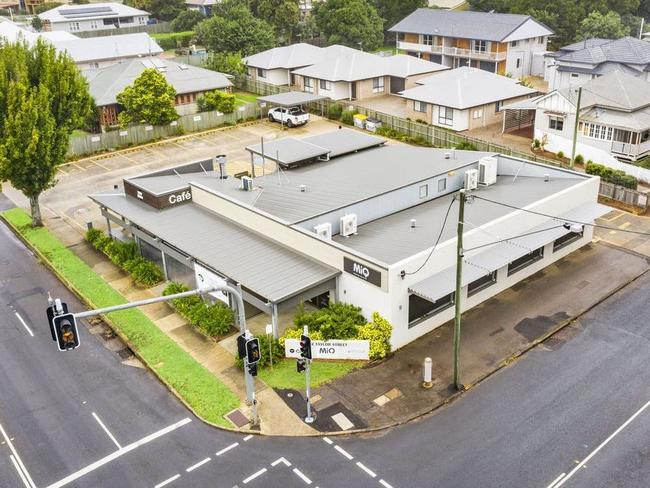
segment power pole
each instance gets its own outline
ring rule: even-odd
[[[577,141],[578,128],[580,112],[581,104],[582,87],[579,87],[578,90],[575,121],[573,134],[572,149],[571,157],[570,162],[570,169],[574,168],[575,161],[575,157]]]
[[[455,388],[460,391],[465,388],[460,381],[460,345],[461,323],[461,299],[460,299],[462,284],[463,239],[464,217],[464,213],[466,198],[465,189],[461,189],[459,197],[459,211],[457,229],[457,248],[456,271],[455,309],[454,331],[453,342],[454,370],[453,379]]]

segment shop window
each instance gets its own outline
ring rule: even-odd
[[[195,274],[193,268],[190,266],[188,261],[182,262],[166,253],[165,254],[165,262],[167,269],[168,280],[182,283],[191,288],[195,288],[196,286]]]
[[[163,269],[163,264],[162,253],[159,249],[142,239],[138,239],[141,256],[153,262],[161,269]]]
[[[543,259],[544,252],[544,248],[541,247],[515,260],[508,264],[508,276],[509,276],[529,266],[535,262],[539,260]]]
[[[409,316],[409,328],[426,319],[454,305],[455,301],[454,302],[455,293],[453,292],[433,302],[430,301],[413,294],[409,295],[409,308],[408,312]]]
[[[570,232],[564,235],[557,239],[553,243],[553,253],[580,239],[583,237],[584,233],[583,231],[577,233],[575,232]]]
[[[491,286],[497,282],[497,272],[493,271],[484,276],[468,284],[468,296],[471,296]]]

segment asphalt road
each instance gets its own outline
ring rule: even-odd
[[[48,289],[79,311],[83,306],[0,224],[0,476],[0,487],[219,487],[444,487],[548,487],[563,474],[556,487],[646,487],[650,485],[650,372],[647,367],[650,356],[650,315],[647,304],[650,288],[650,277],[646,275],[587,314],[579,323],[464,395],[459,401],[418,422],[375,436],[288,439],[245,436],[216,430],[199,422],[144,369],[123,364],[122,358],[104,347],[103,340],[81,328],[82,347],[72,353],[59,352],[50,337],[44,314]]]

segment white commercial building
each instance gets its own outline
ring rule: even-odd
[[[593,228],[570,223],[589,223],[607,211],[597,203],[599,178],[493,153],[441,150],[397,144],[384,145],[382,139],[346,128],[300,140],[289,137],[250,147],[252,170],[262,157],[275,161],[286,170],[248,179],[223,178],[211,160],[124,180],[124,192],[91,195],[109,221],[134,233],[144,254],[164,267],[167,278],[194,283],[195,266],[242,288],[247,304],[271,315],[276,335],[290,324],[278,324],[278,310],[295,308],[299,302],[316,298],[319,303],[336,300],[359,305],[367,317],[377,311],[393,324],[392,346],[397,349],[450,320],[454,315],[455,292],[456,230],[459,207],[457,193],[467,183],[471,202],[466,205],[461,299],[462,309],[466,311],[591,241]]]
[[[146,25],[149,19],[149,13],[120,3],[92,3],[77,5],[62,5],[46,11],[38,15],[43,22],[43,28],[47,31],[62,31],[73,32],[111,30],[126,27],[142,26]]]

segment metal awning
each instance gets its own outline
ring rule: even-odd
[[[597,218],[612,210],[600,204],[588,204],[564,213],[559,220],[550,220],[525,232],[526,233],[541,231],[537,233],[499,243],[471,252],[464,256],[461,286],[465,286],[482,277],[507,265],[512,262],[570,232],[566,228],[557,226],[565,222],[591,223]],[[429,301],[434,302],[455,290],[456,269],[454,265],[428,278],[409,287],[409,292]]]
[[[537,103],[541,96],[537,96],[539,97],[535,97],[519,101],[508,104],[501,107],[501,110],[537,110]]]
[[[303,140],[291,137],[281,139],[268,141],[263,144],[256,144],[244,148],[252,154],[272,160],[285,167],[320,158],[326,159],[331,150]]]
[[[294,91],[282,93],[272,95],[258,97],[258,102],[265,102],[274,106],[281,107],[289,107],[298,106],[327,99],[328,97],[316,95],[310,93]]]

